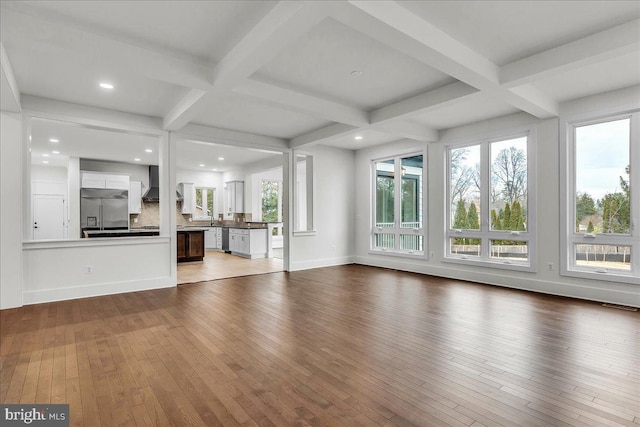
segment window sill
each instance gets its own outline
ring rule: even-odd
[[[627,273],[620,271],[597,272],[593,270],[581,269],[565,269],[560,272],[562,276],[586,279],[611,282],[622,283],[627,284],[640,285],[640,277],[635,276],[631,273]]]
[[[509,262],[488,260],[477,257],[470,257],[464,258],[460,256],[448,255],[442,259],[443,262],[467,265],[471,265],[515,271],[520,271],[532,273],[536,273],[536,268],[528,263],[516,262]]]
[[[311,236],[316,235],[317,231],[315,230],[302,230],[300,231],[293,231],[293,235],[294,237],[301,236]]]
[[[416,259],[427,260],[428,258],[425,253],[421,252],[417,252],[411,253],[403,251],[374,249],[372,247],[369,251],[369,254],[376,255],[394,256],[395,257]]]

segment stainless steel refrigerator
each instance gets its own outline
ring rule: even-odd
[[[80,196],[81,230],[108,230],[129,229],[129,217],[128,194],[128,190],[102,189],[96,189],[82,188]]]

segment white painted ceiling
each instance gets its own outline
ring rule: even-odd
[[[21,94],[162,118],[166,130],[179,130],[189,123],[246,133],[247,141],[266,136],[287,139],[291,148],[320,143],[354,150],[406,138],[427,141],[437,140],[439,130],[522,111],[541,118],[557,116],[560,102],[624,87],[640,84],[640,2],[634,1],[324,1],[274,2],[259,1],[90,1],[82,2],[0,1],[0,40],[9,60],[2,63],[2,106],[9,105],[6,72],[11,69]],[[110,93],[99,88],[97,83],[107,80],[116,86]],[[118,144],[112,143],[104,149],[115,151]],[[131,156],[126,150],[112,156]]]
[[[98,128],[78,125],[60,121],[36,118],[31,120],[31,161],[33,165],[67,167],[70,156],[74,157],[139,165],[159,165],[159,136],[127,132],[119,132]],[[196,141],[178,140],[176,153],[176,165],[179,169],[223,172],[275,156],[281,156],[281,154],[266,150],[244,149],[231,146]],[[58,142],[50,142],[51,138]],[[151,154],[145,150],[152,150]]]

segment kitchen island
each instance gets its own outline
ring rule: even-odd
[[[205,254],[205,231],[209,229],[208,227],[183,227],[177,229],[177,262],[199,261],[203,261]]]

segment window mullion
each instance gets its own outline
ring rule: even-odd
[[[488,260],[490,259],[490,239],[485,235],[489,232],[490,226],[490,210],[489,195],[491,186],[490,179],[490,145],[489,141],[486,141],[481,144],[480,180],[480,192],[481,206],[480,210],[481,220],[480,227],[481,231],[485,236],[481,238],[481,258]]]
[[[402,189],[401,158],[397,156],[394,160],[394,194],[394,232],[395,236],[394,247],[396,251],[400,249],[401,214],[402,200],[401,201],[402,193]]]

